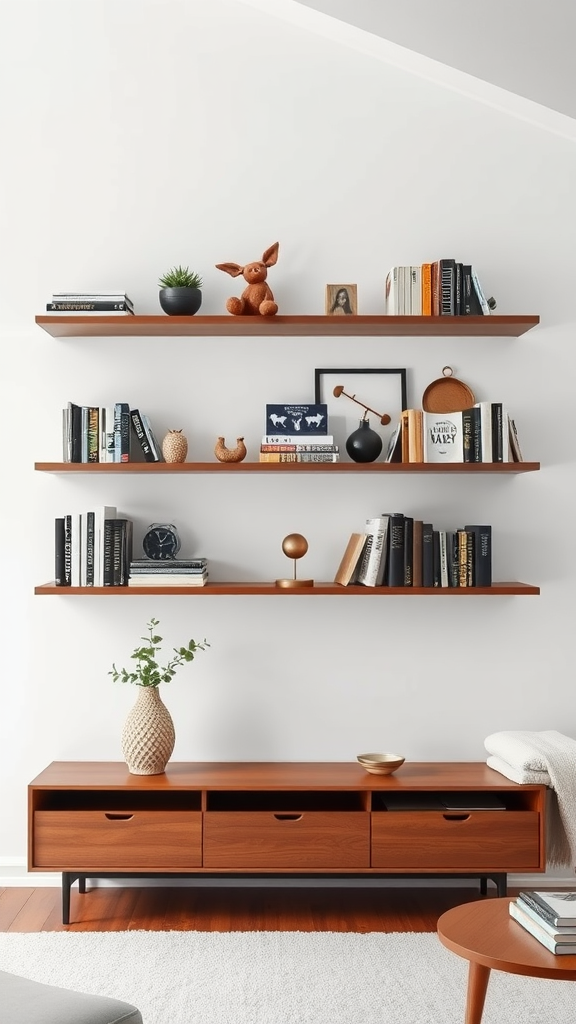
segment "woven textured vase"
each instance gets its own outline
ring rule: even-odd
[[[163,773],[174,748],[175,740],[175,733],[173,721],[155,686],[140,686],[137,699],[126,720],[122,735],[122,750],[130,773],[137,775],[154,775]]]

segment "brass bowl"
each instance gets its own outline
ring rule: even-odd
[[[395,753],[365,753],[367,754],[357,755],[357,759],[368,773],[386,775],[391,774],[401,767],[405,760],[404,757]]]

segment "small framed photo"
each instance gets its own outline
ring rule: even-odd
[[[357,315],[357,284],[327,284],[326,288],[325,309],[326,315]]]

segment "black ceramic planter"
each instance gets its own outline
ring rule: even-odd
[[[179,287],[173,288],[164,288],[159,291],[159,302],[164,312],[169,315],[176,315],[181,316],[194,315],[200,308],[202,301],[202,293],[199,288]]]
[[[349,456],[356,462],[361,463],[372,462],[376,460],[382,451],[383,444],[381,436],[371,428],[368,419],[361,419],[359,425],[358,429],[351,434],[346,441],[346,449]]]

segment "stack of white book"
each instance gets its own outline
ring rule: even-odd
[[[203,557],[195,559],[160,559],[156,560],[147,558],[131,561],[128,587],[165,587],[169,586],[184,587],[201,587],[206,584],[208,577],[207,559]]]
[[[60,293],[53,293],[51,301],[46,304],[46,311],[59,314],[66,313],[86,313],[92,315],[100,314],[105,315],[134,315],[134,304],[124,291],[94,292],[81,292],[69,291]]]
[[[543,891],[526,891],[519,894],[518,898],[509,905],[510,915],[528,932],[552,953],[556,955],[576,955],[576,891],[551,892]]]

